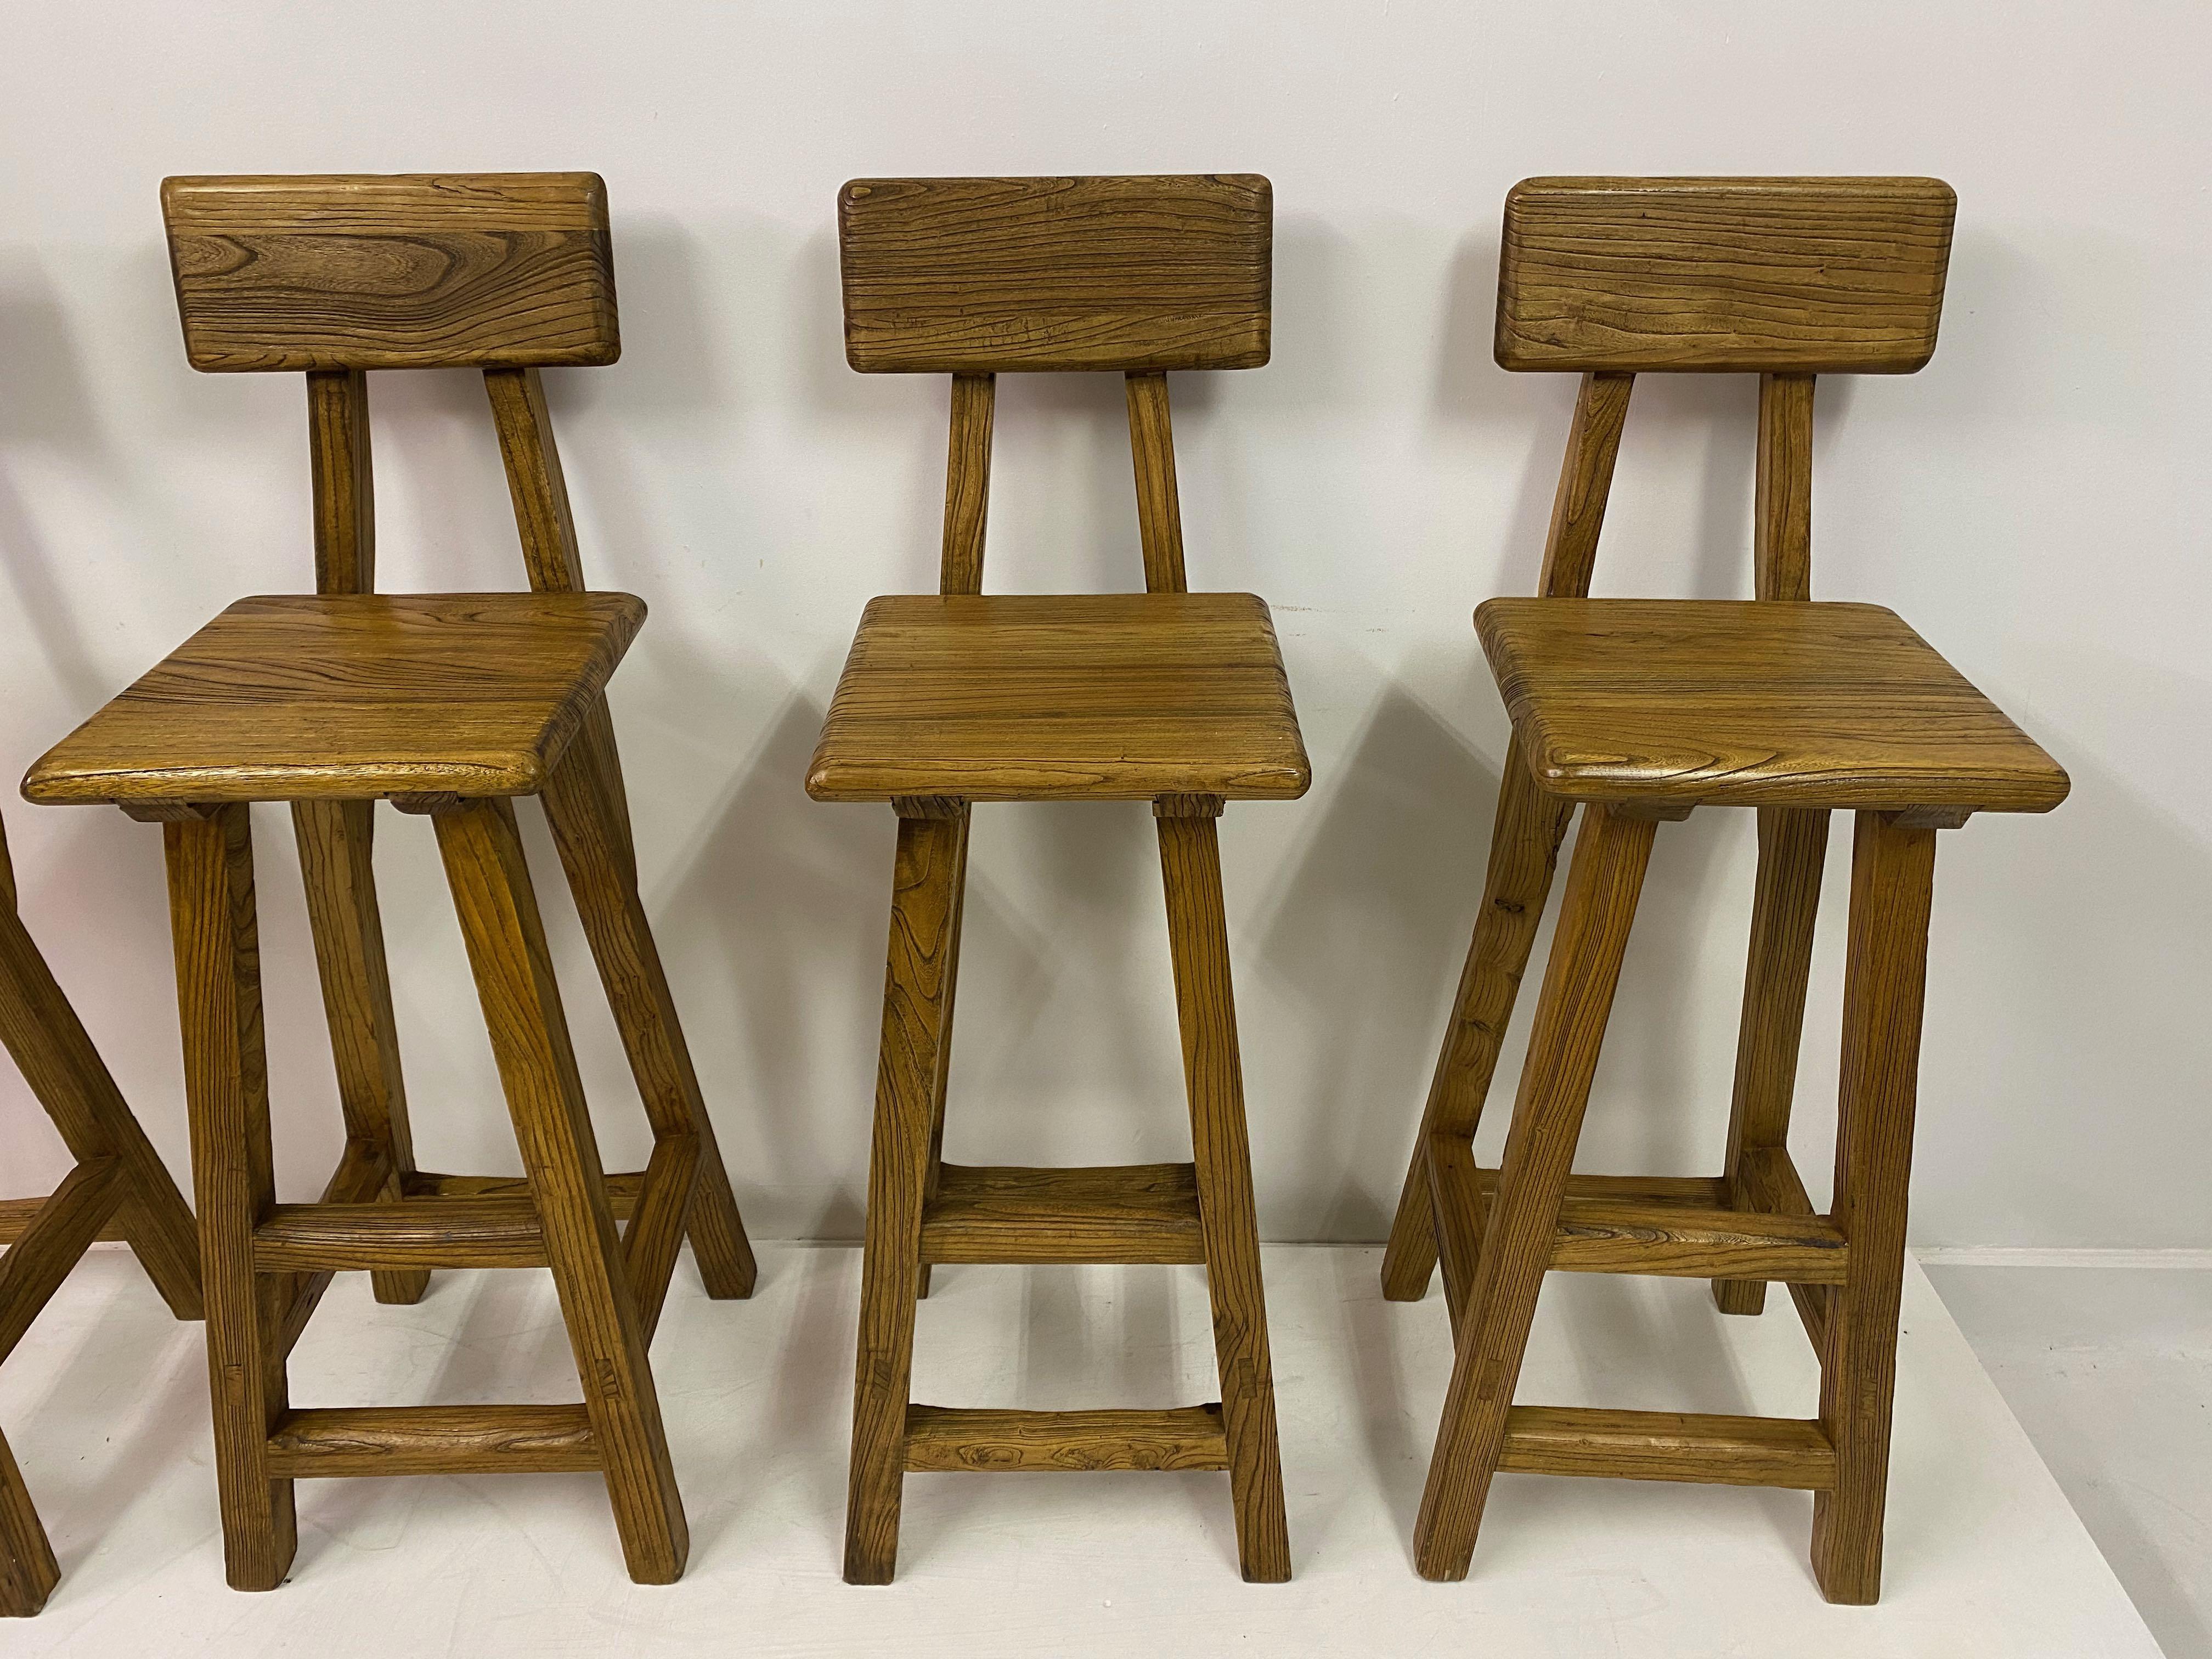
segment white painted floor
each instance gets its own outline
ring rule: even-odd
[[[762,1290],[750,1304],[708,1304],[684,1267],[654,1355],[694,1535],[690,1573],[672,1589],[629,1584],[595,1477],[552,1476],[301,1483],[301,1547],[292,1581],[276,1593],[244,1596],[222,1587],[197,1328],[173,1326],[123,1253],[95,1252],[0,1376],[0,1414],[53,1534],[66,1576],[44,1615],[0,1632],[9,1655],[1360,1655],[1914,1656],[2094,1658],[2158,1652],[2141,1619],[1923,1276],[1907,1285],[1885,1601],[1872,1610],[1826,1606],[1804,1559],[1811,1500],[1801,1493],[1500,1476],[1469,1581],[1430,1586],[1412,1573],[1407,1544],[1449,1355],[1440,1300],[1398,1308],[1379,1299],[1376,1250],[1285,1247],[1266,1252],[1297,1581],[1247,1587],[1237,1577],[1224,1479],[1218,1474],[912,1476],[896,1586],[848,1589],[838,1578],[857,1252],[784,1246],[764,1250]],[[1195,1268],[944,1268],[921,1314],[917,1397],[945,1404],[1164,1405],[1214,1396],[1203,1282]],[[1520,1395],[1525,1401],[1810,1414],[1814,1367],[1783,1297],[1760,1321],[1722,1321],[1699,1283],[1560,1275],[1550,1285]],[[564,1338],[543,1274],[452,1274],[416,1309],[378,1309],[357,1274],[335,1286],[294,1365],[300,1405],[574,1398]]]
[[[1928,1273],[2170,1659],[2212,1659],[2212,1270],[2071,1266],[1930,1267]]]

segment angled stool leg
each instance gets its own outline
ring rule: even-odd
[[[387,1201],[404,1197],[404,1181],[416,1169],[389,974],[373,867],[374,801],[305,800],[291,806],[342,1109],[349,1139],[384,1167],[380,1195]],[[428,1286],[429,1271],[384,1269],[371,1273],[373,1292],[378,1303],[403,1305],[418,1302]]]
[[[933,1087],[931,1127],[924,1194],[925,1204],[938,1196],[942,1172],[942,1152],[960,950],[969,836],[963,830],[955,854],[950,908],[950,936],[947,943],[936,1072]],[[918,1270],[917,1297],[925,1300],[931,1292],[932,1266],[925,1261]]]
[[[1176,797],[1156,805],[1204,1245],[1240,1561],[1247,1582],[1285,1583],[1291,1573],[1278,1443],[1274,1395],[1214,813],[1220,811],[1219,798]]]
[[[1814,930],[1828,836],[1829,814],[1825,809],[1760,808],[1757,813],[1759,853],[1753,911],[1723,1176],[1724,1201],[1731,1209],[1771,1210],[1775,1200],[1747,1182],[1746,1153],[1786,1147],[1802,1036]],[[1766,1288],[1764,1280],[1712,1280],[1715,1302],[1723,1314],[1755,1315],[1763,1310]]]
[[[39,1613],[59,1580],[58,1565],[4,1437],[0,1437],[0,1617],[30,1617]]]
[[[1468,1571],[1490,1482],[1502,1453],[1507,1419],[1540,1286],[1551,1257],[1558,1218],[1656,828],[1655,823],[1593,805],[1585,808],[1483,1242],[1456,1346],[1455,1363],[1416,1528],[1416,1569],[1427,1579],[1457,1580]]]
[[[293,1482],[270,1474],[269,1439],[289,1408],[281,1332],[295,1281],[289,1274],[256,1274],[253,1233],[275,1201],[248,807],[235,804],[205,809],[164,826],[201,1251],[216,1470],[228,1584],[240,1590],[271,1590],[283,1581],[297,1547]]]
[[[1815,1496],[1812,1555],[1816,1578],[1827,1601],[1871,1605],[1880,1595],[1883,1526],[1936,836],[1932,829],[1904,827],[1893,814],[1860,811],[1855,828],[1833,1218],[1850,1243],[1845,1280],[1829,1293],[1821,1355],[1820,1424],[1837,1453],[1837,1485]]]
[[[969,816],[965,803],[901,801],[867,1204],[844,1565],[848,1583],[889,1583],[896,1570],[924,1204],[940,1050],[947,1017],[955,894],[963,858]]]
[[[1430,1146],[1439,1135],[1471,1139],[1477,1127],[1553,880],[1557,854],[1573,809],[1537,789],[1516,740],[1510,748],[1503,774],[1483,898],[1385,1254],[1382,1270],[1384,1293],[1389,1300],[1414,1301],[1425,1294],[1437,1255],[1428,1168]]]
[[[696,1141],[697,1171],[684,1222],[708,1296],[722,1300],[750,1296],[757,1272],[638,887],[623,790],[611,732],[588,724],[556,769],[543,800],[570,888],[658,1144],[683,1134]],[[641,1283],[638,1295],[657,1313],[665,1281],[650,1290]]]
[[[120,1178],[114,1193],[114,1218],[175,1316],[197,1320],[202,1314],[199,1254],[193,1217],[167,1170],[125,1102],[112,1078],[10,902],[0,903],[0,1038],[79,1164],[113,1158]]]
[[[435,827],[541,1227],[546,1261],[556,1281],[629,1572],[637,1583],[672,1583],[683,1571],[689,1540],[639,1318],[511,805],[503,799],[471,800],[434,812]]]

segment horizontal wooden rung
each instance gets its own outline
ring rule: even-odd
[[[417,1171],[403,1177],[404,1193],[408,1198],[528,1197],[530,1189],[526,1176],[472,1176]],[[624,1222],[632,1217],[645,1178],[642,1170],[608,1174],[605,1178],[610,1201],[616,1220]]]
[[[535,1206],[526,1196],[413,1198],[390,1202],[277,1205],[254,1233],[254,1265],[261,1272],[453,1267],[528,1267],[545,1265],[542,1234]]]
[[[0,1248],[14,1243],[47,1201],[46,1196],[0,1200]],[[97,1242],[127,1242],[127,1237],[116,1218],[111,1217],[96,1235]]]
[[[1500,1469],[1511,1472],[1826,1490],[1836,1485],[1835,1450],[1816,1421],[1797,1419],[1544,1407],[1513,1407],[1509,1413]]]
[[[1550,1264],[1551,1269],[1828,1285],[1843,1283],[1849,1254],[1844,1235],[1825,1218],[1728,1208],[1717,1201],[1719,1182],[1695,1179],[1572,1176],[1561,1205]],[[1451,1197],[1455,1182],[1473,1182],[1472,1203],[1445,1202],[1437,1207],[1448,1224],[1469,1225],[1483,1213],[1498,1180],[1496,1170],[1477,1169],[1461,1158],[1437,1158],[1432,1174]],[[1463,1251],[1467,1261],[1476,1259],[1480,1242],[1470,1240]]]
[[[1177,1164],[1061,1169],[943,1166],[938,1191],[925,1209],[921,1259],[927,1263],[1198,1263],[1205,1261],[1194,1165]]]
[[[1035,1411],[952,1408],[911,1404],[907,1409],[906,1469],[915,1472],[1221,1470],[1229,1467],[1221,1406],[1213,1402],[1196,1407],[1152,1410]]]
[[[291,1412],[269,1442],[270,1474],[276,1478],[386,1476],[434,1474],[579,1472],[598,1470],[602,1460],[583,1404],[551,1406],[507,1405],[306,1409]]]

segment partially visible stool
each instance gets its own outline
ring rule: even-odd
[[[1513,720],[1482,906],[1382,1268],[1386,1295],[1418,1299],[1440,1254],[1457,1353],[1415,1535],[1418,1570],[1431,1579],[1466,1575],[1492,1476],[1499,1470],[1802,1487],[1815,1492],[1812,1563],[1823,1595],[1839,1603],[1877,1599],[1935,836],[1978,811],[2048,811],[2069,790],[2063,770],[1893,614],[1874,606],[1809,602],[1810,438],[1816,372],[1911,373],[1933,352],[1954,204],[1949,187],[1930,179],[1527,180],[1508,198],[1496,348],[1504,368],[1584,372],[1546,554],[1540,599],[1490,600],[1476,626]],[[1573,1153],[1656,824],[1705,805],[1759,810],[1757,892],[1726,1165],[1718,1178],[1573,1176]],[[1787,1282],[1821,1363],[1819,1417],[1803,1420],[1514,1406],[1514,1389],[1547,1269],[1711,1277],[1723,1312],[1757,1313],[1766,1281]],[[1584,598],[1633,374],[1648,371],[1760,372],[1754,601],[1731,603]],[[1855,812],[1838,1153],[1830,1213],[1815,1214],[1785,1146],[1830,810]],[[1500,1169],[1477,1169],[1470,1146],[1571,815],[1583,815]]]
[[[59,1187],[44,1199],[0,1200],[0,1360],[5,1361],[90,1244],[102,1239],[128,1242],[175,1316],[191,1321],[203,1316],[200,1276],[192,1216],[17,914],[15,886],[3,829],[0,827],[0,1037],[76,1162]],[[35,1615],[59,1579],[59,1569],[4,1437],[0,1437],[0,1617]]]
[[[595,1469],[605,1474],[631,1577],[662,1583],[681,1574],[689,1541],[646,1352],[687,1231],[710,1296],[747,1296],[756,1272],[641,902],[605,687],[644,616],[634,597],[586,591],[538,368],[611,362],[618,350],[604,185],[594,174],[172,179],[163,191],[189,358],[200,369],[307,371],[318,593],[246,599],[231,606],[33,766],[23,790],[40,804],[109,803],[164,824],[205,1284],[218,1481],[231,1585],[266,1590],[283,1581],[296,1546],[292,1480],[305,1476]],[[380,1301],[413,1302],[438,1266],[550,1267],[584,1389],[577,1405],[292,1409],[285,1361],[335,1270],[369,1270]],[[433,817],[526,1173],[521,1181],[423,1172],[414,1161],[370,855],[377,800]],[[479,367],[490,391],[532,592],[376,595],[365,370]],[[275,1202],[247,802],[292,804],[349,1140],[319,1204]],[[641,1176],[602,1171],[511,801],[540,795],[654,1134]]]
[[[1310,775],[1267,609],[1255,596],[1186,592],[1165,371],[1255,367],[1267,359],[1272,191],[1263,178],[872,179],[844,186],[840,215],[848,359],[860,372],[951,372],[954,381],[939,596],[878,597],[866,608],[807,780],[816,799],[891,802],[899,817],[867,1212],[845,1558],[848,1583],[888,1583],[895,1570],[903,1475],[912,1470],[1227,1469],[1243,1577],[1273,1583],[1291,1574],[1215,822],[1226,799],[1290,799],[1304,793]],[[940,1155],[971,801],[1149,800],[1158,822],[1194,1152],[1192,1164],[1090,1169],[961,1168]],[[962,1409],[908,1402],[916,1304],[935,1262],[1205,1263],[1212,1307],[1221,1401],[1176,1409],[1058,1412]],[[983,596],[980,591],[996,372],[1082,369],[1125,373],[1147,592],[1091,596]]]

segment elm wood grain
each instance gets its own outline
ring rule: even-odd
[[[1424,1174],[1428,1183],[1427,1211],[1432,1224],[1432,1247],[1444,1286],[1448,1313],[1455,1344],[1461,1334],[1486,1220],[1490,1189],[1480,1182],[1470,1139],[1448,1133],[1437,1135],[1425,1145],[1425,1157],[1417,1156],[1414,1167]]]
[[[852,179],[839,190],[839,231],[848,363],[858,372],[990,373],[1024,370],[1163,370],[1256,368],[1268,361],[1273,190],[1264,177],[1228,174],[1200,176]]]
[[[1785,1146],[1747,1147],[1738,1164],[1732,1180],[1727,1177],[1736,1206],[1779,1216],[1808,1216],[1814,1212],[1802,1179]],[[1789,1285],[1799,1319],[1817,1356],[1823,1350],[1829,1292],[1826,1287],[1795,1284]]]
[[[1755,470],[1753,560],[1755,595],[1758,599],[1801,601],[1811,599],[1810,567],[1813,411],[1815,377],[1810,374],[1768,374],[1760,376]]]
[[[86,1238],[124,1238],[176,1318],[198,1319],[203,1310],[198,1244],[193,1216],[164,1164],[140,1126],[12,902],[0,904],[0,1040],[78,1165],[114,1160],[121,1178],[109,1191],[113,1202]],[[20,1239],[48,1200],[15,1200],[3,1207],[20,1218],[11,1228],[0,1217],[0,1243]],[[0,866],[4,866],[5,831],[0,830]]]
[[[595,1472],[602,1467],[597,1442],[584,1405],[503,1405],[325,1408],[291,1411],[269,1440],[271,1467],[288,1478],[374,1477],[422,1474]]]
[[[592,365],[613,362],[620,349],[605,185],[595,173],[173,177],[161,191],[188,361],[204,371],[337,371],[392,368]]]
[[[995,401],[995,375],[961,374],[952,376],[945,499],[939,590],[942,594],[978,594],[981,592]]]
[[[643,621],[643,602],[626,594],[264,595],[237,601],[33,764],[22,786],[26,798],[43,805],[167,800],[207,803],[267,799],[353,799],[443,793],[468,797],[540,793]]]
[[[465,1176],[417,1171],[405,1178],[404,1194],[410,1197],[430,1197],[442,1194],[463,1197],[529,1197],[527,1176]],[[633,1216],[645,1178],[642,1170],[605,1174],[604,1180],[611,1211],[617,1221],[627,1221]]]
[[[105,1157],[76,1164],[0,1259],[0,1363],[3,1363],[114,1212],[119,1197],[122,1171],[118,1159]]]
[[[1764,1208],[1750,1201],[1742,1176],[1747,1153],[1786,1146],[1800,1049],[1815,926],[1829,830],[1828,812],[1820,810],[1761,807],[1757,813],[1758,857],[1753,908],[1723,1173],[1728,1208]],[[1715,1279],[1715,1304],[1723,1314],[1757,1315],[1764,1307],[1764,1281]]]
[[[1820,1424],[1838,1455],[1836,1485],[1815,1501],[1812,1546],[1813,1567],[1825,1598],[1836,1603],[1869,1605],[1879,1598],[1893,1401],[1936,831],[1900,825],[1886,815],[1861,811],[1856,819],[1848,935],[1833,1215],[1852,1240],[1852,1271],[1830,1297],[1821,1350]]]
[[[386,1149],[364,1141],[349,1139],[323,1191],[320,1202],[329,1205],[371,1205],[392,1193],[391,1168]],[[279,1312],[277,1346],[279,1356],[288,1358],[299,1341],[327,1288],[332,1274],[327,1271],[289,1273],[290,1297]]]
[[[1634,385],[1633,374],[1594,371],[1582,376],[1548,529],[1538,592],[1546,597],[1585,597],[1588,592],[1620,441]]]
[[[51,1194],[27,1198],[0,1200],[0,1247],[12,1244],[36,1217]],[[94,1241],[104,1243],[127,1243],[128,1236],[118,1221],[112,1216],[101,1224]]]
[[[701,1167],[701,1148],[696,1136],[680,1132],[658,1139],[653,1151],[634,1219],[622,1234],[624,1269],[632,1286],[643,1339],[649,1345],[656,1329],[683,1239]]]
[[[374,591],[374,522],[373,464],[366,373],[358,369],[312,371],[306,377],[308,400],[312,509],[318,592],[366,593]]]
[[[1584,811],[1494,1194],[1455,1351],[1455,1363],[1415,1530],[1416,1566],[1424,1578],[1456,1580],[1466,1576],[1491,1479],[1503,1448],[1508,1412],[1542,1279],[1550,1260],[1573,1153],[1656,826],[1598,806]]]
[[[901,816],[951,817],[963,826],[953,854],[951,892],[947,901],[949,936],[945,950],[935,1070],[931,1098],[931,1121],[924,1188],[924,1255],[916,1279],[916,1297],[926,1300],[932,1290],[933,1261],[927,1253],[927,1211],[939,1197],[944,1177],[943,1144],[945,1127],[962,937],[971,821],[965,803],[908,799],[893,804]]]
[[[398,1199],[416,1166],[387,958],[374,873],[374,803],[368,801],[306,800],[292,803],[291,810],[341,1107],[349,1140],[377,1149],[383,1163],[382,1197]],[[398,1305],[416,1303],[428,1288],[427,1271],[396,1269],[388,1263],[372,1271],[373,1293],[379,1303]]]
[[[2064,770],[1893,612],[1874,605],[1673,600],[1498,599],[1478,608],[1477,627],[1531,770],[1547,793],[1582,801],[1652,801],[1893,810],[1925,805],[1978,811],[2047,811],[2063,801],[2069,787]]]
[[[475,1198],[434,1197],[389,1200],[276,1205],[254,1232],[253,1253],[256,1267],[263,1272],[357,1270],[411,1265],[419,1267],[538,1267],[547,1263],[536,1206],[527,1196]]]
[[[297,1549],[293,1484],[270,1469],[266,1443],[289,1408],[279,1326],[295,1288],[289,1277],[256,1273],[252,1237],[275,1204],[250,829],[246,805],[233,803],[204,817],[163,824],[199,1231],[218,1494],[224,1537],[227,1581],[234,1589],[268,1590],[282,1583]]]
[[[1125,386],[1146,589],[1152,592],[1185,592],[1187,586],[1168,385],[1164,372],[1128,373]]]
[[[0,1617],[31,1617],[39,1613],[59,1580],[59,1568],[5,1436],[0,1436]]]
[[[1195,1264],[1206,1261],[1194,1167],[1191,1163],[1148,1165],[1050,1169],[939,1165],[939,1184],[926,1201],[920,1246],[925,1263],[1031,1263],[1060,1262]]]
[[[1438,1255],[1425,1160],[1446,1139],[1470,1139],[1477,1127],[1553,878],[1559,848],[1573,813],[1573,805],[1540,792],[1522,761],[1517,738],[1510,744],[1501,779],[1483,896],[1384,1255],[1381,1278],[1386,1299],[1413,1302],[1424,1296]]]
[[[817,800],[884,800],[902,796],[947,796],[969,799],[1145,799],[1182,792],[1240,799],[1292,799],[1304,793],[1311,778],[1271,620],[1264,602],[1248,593],[1150,593],[1057,596],[884,596],[869,603],[836,693],[806,781]]]
[[[935,1472],[1224,1470],[1231,1467],[1222,1407],[1216,1404],[1156,1410],[1032,1411],[961,1409],[918,1405],[908,1407],[906,1426],[908,1472]]]
[[[684,1143],[693,1173],[689,1187],[669,1189],[678,1237],[688,1231],[702,1279],[711,1298],[729,1299],[750,1297],[758,1273],[638,885],[618,763],[603,699],[594,723],[555,767],[543,804],[569,888],[655,1139],[655,1159],[672,1143]],[[640,1232],[637,1286],[641,1316],[648,1332],[655,1326],[674,1261],[674,1243],[645,1245],[667,1216],[641,1212],[647,1231]]]
[[[954,924],[956,873],[969,824],[964,813],[960,817],[899,817],[870,1168],[845,1541],[844,1578],[849,1583],[889,1583],[896,1569],[924,1204]]]
[[[1516,1406],[1509,1412],[1498,1468],[1504,1472],[1667,1480],[1824,1491],[1835,1486],[1837,1456],[1818,1422],[1754,1417]]]
[[[667,1447],[638,1308],[623,1261],[599,1155],[511,804],[489,799],[435,814],[434,823],[542,1231],[548,1264],[552,1270],[630,1576],[639,1583],[670,1583],[681,1575],[688,1551],[688,1529]]]
[[[1275,1406],[1215,818],[1209,811],[1156,817],[1193,1142],[1194,1169],[1242,1573],[1251,1583],[1286,1583],[1291,1572],[1279,1462]]]
[[[1506,198],[1494,350],[1499,365],[1511,370],[1912,373],[1934,352],[1956,202],[1949,185],[1925,178],[1534,178],[1518,183]]]

